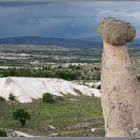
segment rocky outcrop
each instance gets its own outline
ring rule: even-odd
[[[99,27],[99,32],[103,40],[104,47],[103,50],[102,60],[101,85],[101,98],[103,110],[104,119],[105,123],[106,136],[111,137],[117,137],[132,136],[130,137],[140,136],[140,88],[139,83],[133,71],[133,70],[129,56],[128,52],[128,48],[126,44],[127,43],[133,40],[134,36],[135,38],[136,31],[133,25],[124,21],[118,20],[114,18],[105,18]]]
[[[7,134],[8,137],[35,137],[37,136],[30,135],[26,133],[18,131],[14,130],[16,131],[12,130],[10,131],[8,131]]]
[[[132,41],[136,34],[136,32],[135,27],[131,24],[127,22],[119,20],[115,18],[107,17],[107,19],[106,17],[100,25],[99,28],[99,32],[103,39],[105,41],[111,44],[116,45],[124,45],[129,42]]]
[[[32,102],[32,99],[38,99],[43,97],[41,96],[45,93],[49,93],[57,96],[61,96],[69,94],[74,95],[79,95],[79,93],[80,93],[87,96],[95,96],[100,97],[100,90],[88,87],[89,86],[82,85],[70,81],[62,80],[64,79],[46,78],[40,78],[22,77],[9,77],[5,78],[0,78],[0,96],[8,100],[10,94],[14,95],[19,102],[21,103],[25,103]]]

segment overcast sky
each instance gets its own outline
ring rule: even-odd
[[[136,27],[137,33],[137,37],[140,37],[140,2],[122,2],[117,2],[65,2],[59,3],[61,2],[51,3],[11,3],[0,3],[0,38],[20,36],[33,36],[52,37],[75,38],[82,38],[96,36],[97,34],[97,29],[98,25],[104,17],[111,16],[125,20],[131,22]]]

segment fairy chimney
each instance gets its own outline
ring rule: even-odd
[[[109,137],[120,137],[129,136],[131,137],[140,136],[140,86],[135,74],[134,74],[128,52],[128,48],[127,43],[133,40],[136,34],[136,31],[134,26],[127,22],[114,18],[108,17],[103,20],[100,25],[98,30],[103,40],[103,47],[102,61],[101,84],[101,99],[103,111],[104,120],[105,124],[106,136]]]

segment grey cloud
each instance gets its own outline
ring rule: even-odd
[[[137,28],[137,35],[140,36],[140,18],[139,20],[140,14],[140,3],[136,2],[130,3],[132,2],[71,2],[67,3],[48,3],[44,4],[40,3],[35,4],[33,3],[27,4],[27,3],[10,5],[10,3],[0,4],[0,38],[14,36],[29,36],[29,35],[33,36],[56,37],[78,38],[82,37],[88,37],[92,36],[97,35],[97,29],[98,25],[104,17],[108,16],[112,16],[132,22]]]

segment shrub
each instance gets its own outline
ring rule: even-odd
[[[0,137],[7,137],[7,134],[4,130],[0,129]]]
[[[97,89],[101,89],[101,84],[97,86]]]
[[[0,102],[4,102],[5,100],[6,99],[1,96],[0,98]]]
[[[15,100],[15,96],[12,94],[9,95],[9,100],[14,101]]]
[[[50,94],[50,93],[46,93],[44,94],[42,99],[44,103],[54,103],[54,100],[53,95]]]
[[[30,114],[23,109],[17,109],[14,113],[13,111],[13,116],[16,120],[20,122],[22,128],[23,127],[26,125],[26,121],[29,120],[30,120]]]

